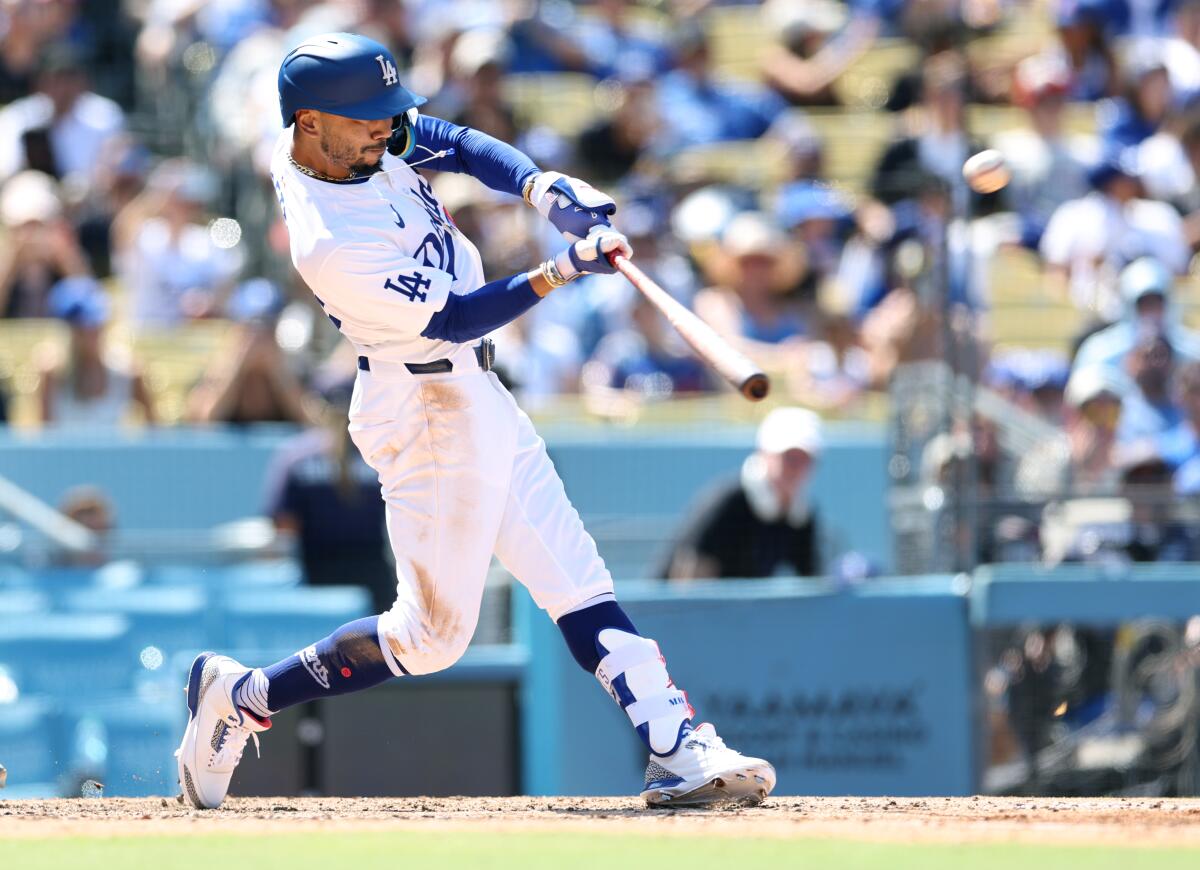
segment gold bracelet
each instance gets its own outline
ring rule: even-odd
[[[540,173],[535,173],[530,175],[523,185],[522,196],[526,203],[532,207],[535,207],[531,199],[532,191],[536,179]]]

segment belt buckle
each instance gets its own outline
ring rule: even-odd
[[[479,345],[474,348],[478,363],[481,369],[486,372],[491,370],[494,366],[495,356],[495,343],[490,339],[484,338]]]

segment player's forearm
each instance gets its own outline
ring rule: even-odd
[[[421,335],[426,338],[447,340],[459,343],[477,339],[514,320],[532,307],[553,288],[544,275],[537,271],[516,275],[486,284],[469,295],[450,295],[445,306],[431,318],[428,325]]]
[[[470,174],[491,189],[521,197],[524,182],[530,176],[540,171],[530,158],[513,146],[472,128],[456,125],[442,119],[421,114],[416,125],[418,148],[409,162],[436,170]],[[429,155],[423,148],[435,153],[445,151],[445,155],[423,162]]]

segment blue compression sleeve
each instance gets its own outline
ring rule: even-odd
[[[444,307],[432,316],[421,336],[430,339],[441,339],[459,343],[479,338],[517,318],[541,299],[533,289],[527,275],[521,274],[485,284],[469,295],[450,294]]]
[[[415,127],[418,147],[406,162],[441,171],[447,171],[471,175],[493,190],[520,196],[523,184],[529,175],[540,171],[530,158],[517,149],[495,138],[471,128],[459,126],[435,117],[419,115]],[[430,152],[453,151],[447,155],[426,161]]]

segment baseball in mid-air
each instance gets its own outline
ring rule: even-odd
[[[1002,154],[994,149],[988,149],[975,154],[966,160],[962,168],[963,175],[971,189],[980,194],[990,194],[1003,189],[1011,180],[1011,173]]]

